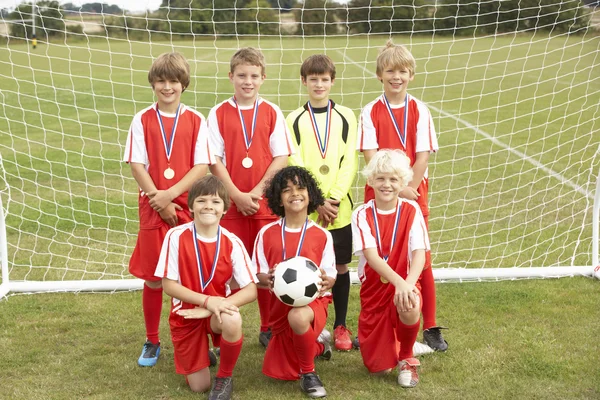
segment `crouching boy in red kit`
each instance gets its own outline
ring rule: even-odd
[[[219,225],[221,218],[229,206],[229,197],[224,185],[217,177],[209,175],[194,183],[189,192],[188,205],[194,221],[169,230],[164,241],[155,275],[161,277],[165,293],[172,297],[172,305],[169,320],[174,350],[176,372],[184,375],[193,392],[202,392],[210,389],[209,355],[208,334],[212,335],[213,343],[220,348],[220,364],[209,399],[230,399],[233,387],[232,373],[242,348],[242,322],[238,307],[254,301],[256,297],[256,277],[251,270],[251,261],[240,239]],[[230,287],[233,279],[241,289],[231,296]]]
[[[381,150],[373,156],[363,171],[368,183],[374,189],[374,198],[353,211],[352,221],[354,253],[359,256],[358,273],[361,284],[360,294],[361,304],[358,326],[360,349],[364,364],[371,374],[389,373],[397,364],[399,370],[398,383],[405,388],[415,387],[419,379],[416,368],[421,364],[413,355],[413,347],[420,327],[421,295],[418,280],[425,263],[425,252],[430,249],[428,235],[419,205],[414,201],[397,197],[401,190],[407,186],[413,176],[409,158],[401,150]]]

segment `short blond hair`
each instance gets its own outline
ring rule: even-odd
[[[379,78],[385,69],[390,67],[395,69],[400,68],[405,68],[409,70],[411,76],[415,75],[416,65],[416,60],[409,50],[404,45],[396,45],[389,39],[385,47],[381,50],[376,62],[376,73]]]
[[[402,187],[406,187],[411,181],[413,177],[413,171],[410,164],[410,159],[403,151],[395,149],[382,149],[376,153],[362,171],[363,176],[370,182],[377,174],[389,173],[397,175],[401,181]]]
[[[260,50],[253,47],[246,47],[238,50],[232,57],[230,61],[230,72],[233,74],[237,66],[242,65],[248,65],[257,66],[261,68],[261,75],[265,75],[265,71],[266,67],[265,58],[263,54]]]
[[[189,86],[190,80],[190,68],[189,64],[183,55],[177,52],[172,52],[159,55],[153,62],[148,74],[148,81],[154,88],[154,84],[158,79],[176,80],[182,84],[183,91]]]

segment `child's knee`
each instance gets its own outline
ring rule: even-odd
[[[242,320],[241,315],[238,311],[232,315],[221,313],[222,325],[222,333],[228,333],[241,332],[242,328]]]
[[[288,320],[289,324],[293,331],[297,334],[304,334],[309,328],[312,321],[311,317],[312,313],[308,311],[312,311],[309,307],[305,306],[305,307],[294,308],[289,311],[288,316]]]
[[[211,386],[210,378],[210,374],[208,371],[208,367],[202,370],[186,376],[186,380],[191,391],[199,393],[205,392],[209,390]]]
[[[420,313],[418,308],[411,309],[413,310],[399,312],[399,316],[402,323],[406,325],[413,325],[419,322],[420,317]]]

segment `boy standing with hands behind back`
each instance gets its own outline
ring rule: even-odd
[[[233,96],[212,108],[208,116],[209,140],[216,157],[216,164],[211,166],[211,172],[222,180],[233,201],[231,208],[222,220],[221,225],[239,237],[250,255],[257,234],[263,226],[277,219],[269,210],[263,197],[265,183],[280,169],[286,166],[293,149],[283,115],[279,107],[259,97],[259,90],[265,79],[265,59],[260,51],[250,46],[239,50],[231,57],[229,77],[234,89]],[[271,294],[267,288],[259,286],[258,299],[261,323],[259,341],[265,348],[270,340],[269,317]]]
[[[328,56],[321,54],[309,56],[303,63],[300,72],[303,85],[307,88],[308,102],[290,114],[286,120],[298,150],[290,159],[290,163],[307,168],[316,178],[325,197],[325,202],[309,217],[325,228],[332,234],[335,252],[337,279],[332,291],[335,312],[334,333],[334,345],[337,350],[347,351],[352,349],[351,333],[346,326],[346,318],[350,287],[350,279],[348,266],[352,258],[352,232],[350,224],[353,204],[349,191],[356,176],[358,165],[358,155],[355,149],[357,123],[354,113],[348,108],[335,103],[329,97],[336,75],[335,65]]]
[[[378,57],[376,73],[383,86],[384,94],[365,106],[360,115],[357,149],[364,154],[367,165],[378,149],[400,149],[409,157],[414,176],[407,186],[398,194],[402,198],[415,201],[419,204],[427,226],[429,213],[428,204],[428,156],[438,150],[437,138],[432,118],[427,106],[407,93],[408,85],[414,78],[416,62],[412,54],[403,46],[388,42]],[[428,346],[438,351],[447,351],[448,345],[442,336],[441,328],[436,322],[436,291],[431,265],[431,254],[427,252],[425,265],[420,280],[422,291],[423,337]],[[365,187],[364,203],[374,198],[373,189],[368,183]]]
[[[139,366],[155,366],[160,353],[159,328],[162,305],[162,290],[161,279],[154,276],[163,240],[169,228],[191,221],[187,206],[187,192],[193,182],[206,174],[208,165],[214,163],[209,147],[206,121],[203,115],[180,103],[181,95],[189,85],[190,80],[189,65],[183,55],[174,52],[161,54],[153,63],[148,74],[148,79],[158,102],[136,114],[130,128],[125,148],[124,161],[130,164],[133,176],[139,187],[139,210],[140,228],[136,245],[130,260],[129,269],[131,274],[145,281],[142,296],[143,309],[147,338],[138,361]]]

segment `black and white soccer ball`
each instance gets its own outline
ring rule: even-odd
[[[274,279],[273,290],[278,299],[289,306],[295,307],[299,307],[307,305],[313,301],[319,294],[319,290],[321,281],[319,268],[314,262],[307,258],[298,256],[286,260],[278,264],[274,273]]]

